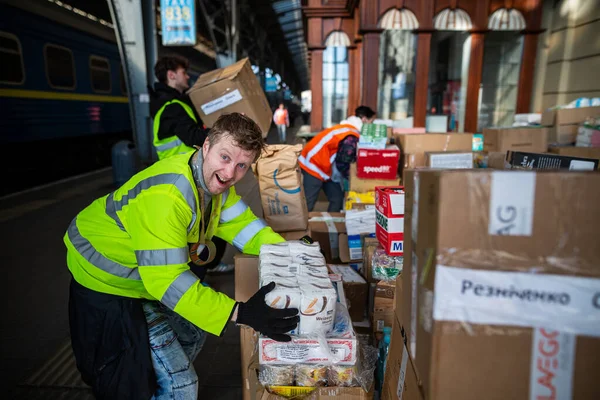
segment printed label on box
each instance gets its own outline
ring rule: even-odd
[[[406,372],[408,361],[408,352],[406,348],[406,346],[404,346],[402,358],[401,362],[401,366],[399,376],[397,390],[397,396],[399,400],[401,400],[403,395],[405,379],[406,377]]]
[[[527,327],[539,327],[574,334],[600,337],[600,279],[557,275],[467,269],[438,265],[436,269],[434,307],[434,319],[444,321],[459,321],[468,323],[488,325],[507,325]]]
[[[201,106],[202,111],[207,115],[209,115],[230,105],[242,100],[242,96],[238,89],[235,90],[205,104]]]
[[[533,223],[536,176],[534,172],[492,172],[491,197],[489,211],[489,226],[488,230],[490,235],[531,236]]]
[[[576,339],[574,335],[542,328],[535,328],[533,336],[530,379],[530,400],[549,399],[568,399],[572,398],[572,388],[574,368],[575,349]]]

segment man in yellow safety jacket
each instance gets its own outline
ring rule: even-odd
[[[159,59],[154,68],[155,75],[158,81],[154,85],[154,89],[150,88],[150,112],[153,119],[153,142],[159,160],[178,154],[194,150],[193,146],[202,146],[207,135],[208,130],[203,126],[203,122],[198,115],[185,92],[189,87],[189,76],[187,72],[189,65],[188,59],[176,56],[166,56]]]
[[[151,96],[150,103],[150,109],[153,120],[153,142],[159,160],[175,155],[195,150],[193,146],[202,146],[206,138],[208,131],[199,117],[185,92],[189,87],[189,76],[187,72],[189,65],[188,59],[177,56],[164,56],[159,59],[155,65],[154,72],[158,81],[150,91]],[[221,262],[226,249],[226,242],[216,237],[214,241],[217,251],[216,259],[202,267],[194,268],[194,272],[201,277],[207,273],[228,273],[234,271],[234,265]]]
[[[67,265],[73,277],[70,288],[69,315],[72,344],[78,368],[85,382],[91,386],[97,399],[136,399],[197,398],[198,382],[193,363],[205,340],[206,332],[221,336],[229,321],[247,325],[276,340],[291,340],[286,334],[298,324],[298,309],[276,310],[265,304],[264,297],[275,285],[264,286],[248,302],[240,303],[203,285],[199,278],[190,271],[189,263],[200,265],[214,258],[213,237],[220,237],[247,254],[258,254],[261,245],[285,240],[253,214],[236,193],[233,185],[245,175],[264,147],[261,130],[249,117],[236,113],[220,116],[201,149],[163,159],[135,175],[119,189],[95,201],[77,215],[71,223],[64,238],[67,249]]]

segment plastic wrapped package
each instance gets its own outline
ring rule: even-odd
[[[288,242],[280,242],[282,243],[270,244],[266,244],[262,245],[259,252],[259,256],[262,257],[268,254],[272,254],[286,256],[291,256],[290,251],[290,247]]]
[[[355,382],[355,366],[339,365],[332,365],[329,369],[329,377],[328,382],[330,386],[347,387],[355,386],[359,382]]]
[[[306,387],[318,387],[327,386],[328,382],[328,377],[329,373],[328,370],[328,366],[324,365],[300,364],[296,364],[296,385]]]
[[[265,386],[293,386],[295,379],[295,365],[260,365],[259,370],[259,382]]]
[[[375,249],[372,259],[372,275],[375,280],[394,281],[402,271],[403,263],[403,256],[391,256],[387,255],[384,249]]]
[[[320,278],[325,278],[329,279],[329,272],[326,266],[319,266],[303,265],[299,265],[298,276],[302,276]]]
[[[300,289],[302,293],[302,297],[300,307],[300,334],[306,334],[321,333],[325,334],[329,332],[333,329],[335,319],[337,298],[337,294],[330,281],[326,287],[323,280],[313,278],[310,280],[304,280],[300,282]]]

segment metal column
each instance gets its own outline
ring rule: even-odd
[[[151,19],[154,8],[153,0],[107,0],[115,30],[127,88],[133,132],[137,153],[143,164],[150,164],[154,159],[154,150],[152,146],[152,135],[149,110],[149,96],[147,87],[149,65],[153,65],[156,54],[156,39],[154,24],[146,32],[144,28],[142,8],[142,1],[146,3],[146,15]],[[154,43],[148,43],[152,60],[146,58],[147,52],[145,37],[152,38]]]

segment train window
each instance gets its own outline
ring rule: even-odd
[[[72,51],[67,48],[51,44],[46,44],[44,48],[44,54],[46,66],[46,72],[49,85],[54,88],[65,89],[75,89],[76,84],[74,60]]]
[[[91,87],[94,92],[98,92],[107,93],[111,91],[111,82],[110,65],[108,59],[102,57],[94,56],[90,56],[90,67]]]
[[[120,64],[120,86],[122,94],[127,94],[127,87],[124,74],[123,66],[124,65]]]
[[[0,68],[0,82],[6,84],[20,84],[24,83],[25,77],[21,45],[18,39],[15,35],[5,32],[0,32],[0,59],[2,59],[2,68]]]

